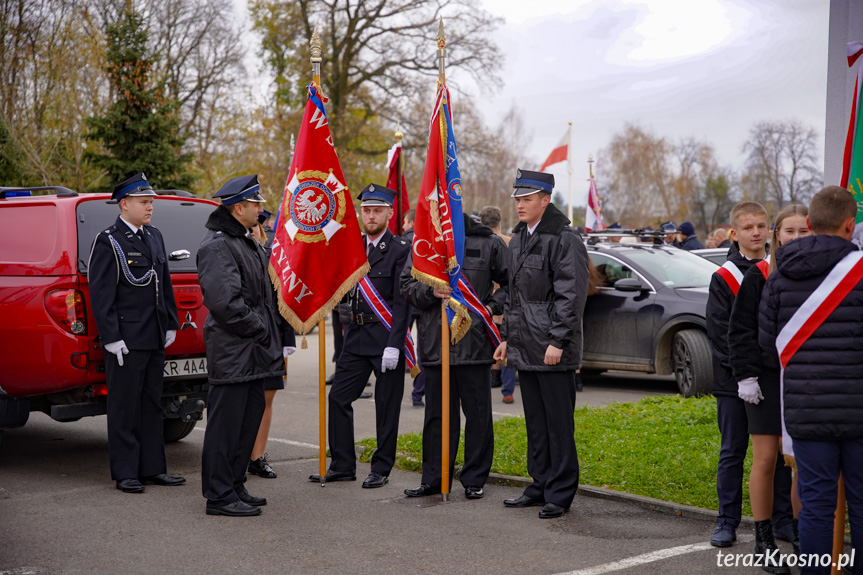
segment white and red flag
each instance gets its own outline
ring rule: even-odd
[[[539,169],[540,172],[544,172],[546,168],[554,164],[566,161],[569,159],[568,152],[569,148],[570,132],[568,130],[556,147],[552,151]]]
[[[301,334],[305,334],[331,311],[341,299],[370,270],[352,200],[335,150],[322,99],[313,85],[309,85],[307,103],[278,218],[279,223],[272,246],[269,273],[278,295],[280,313]]]
[[[589,186],[588,199],[585,218],[585,229],[587,232],[594,231],[599,231],[605,229],[602,220],[601,206],[594,177],[589,177]]]
[[[395,201],[394,209],[395,213],[393,218],[390,219],[388,226],[391,232],[396,235],[400,235],[403,233],[402,226],[403,215],[410,209],[410,203],[406,186],[404,173],[401,168],[402,146],[401,140],[388,151],[388,178],[386,186],[390,189],[399,192],[398,196]]]

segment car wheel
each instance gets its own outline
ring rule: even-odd
[[[689,329],[680,331],[674,335],[672,349],[672,361],[675,376],[679,391],[685,398],[710,393],[712,384],[712,353],[708,338],[703,331],[695,329]]]
[[[197,421],[184,422],[177,418],[166,418],[163,420],[164,426],[164,443],[170,443],[178,441],[188,436],[195,427]]]

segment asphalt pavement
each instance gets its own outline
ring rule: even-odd
[[[361,489],[360,482],[369,471],[368,464],[359,464],[358,481],[321,486],[306,479],[318,470],[317,337],[308,337],[309,348],[290,358],[288,387],[277,394],[268,458],[279,475],[277,479],[248,478],[248,491],[269,500],[259,518],[206,517],[200,479],[200,458],[205,420],[185,440],[166,446],[169,472],[187,477],[187,484],[180,487],[149,486],[142,495],[120,493],[109,478],[105,418],[88,418],[72,423],[57,423],[36,413],[24,428],[7,431],[0,444],[0,575],[49,574],[268,573],[518,573],[596,575],[602,573],[757,573],[758,568],[718,567],[717,550],[707,544],[713,521],[649,509],[632,503],[578,495],[566,517],[549,521],[537,518],[538,508],[507,509],[501,501],[520,495],[521,487],[489,484],[482,500],[466,500],[456,480],[449,503],[438,497],[407,499],[402,490],[419,484],[419,474],[394,470],[387,485],[380,489]],[[578,395],[578,404],[604,405],[617,401],[633,401],[647,394],[676,392],[670,378],[606,375]],[[356,438],[374,435],[374,400],[358,400],[355,404]],[[401,432],[421,430],[423,410],[410,406],[410,380],[407,375],[400,427]],[[494,417],[523,414],[517,387],[515,404],[503,404],[495,389]],[[750,553],[752,532],[742,528],[734,553]]]

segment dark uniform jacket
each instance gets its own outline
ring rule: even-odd
[[[730,357],[734,359],[730,363],[735,383],[750,377],[758,378],[763,372],[772,371],[771,378],[778,380],[778,372],[780,367],[775,354],[764,353],[761,348],[752,344],[758,340],[759,328],[759,307],[762,296],[762,292],[767,280],[757,265],[752,265],[746,272],[738,294],[733,303],[729,321],[728,346]]]
[[[462,267],[463,275],[472,286],[481,302],[492,309],[493,314],[501,314],[506,298],[506,289],[501,289],[492,296],[493,282],[497,282],[503,286],[507,286],[507,246],[499,236],[494,235],[492,229],[475,222],[465,215],[465,246]],[[422,311],[417,326],[419,341],[419,355],[424,366],[441,366],[441,299],[434,297],[432,288],[411,277],[412,259],[411,254],[401,274],[402,295],[416,309]],[[480,317],[471,312],[471,327],[460,342],[450,346],[450,365],[492,364],[495,347]]]
[[[273,288],[268,275],[268,260],[265,250],[231,214],[225,207],[219,206],[210,216],[206,225],[208,230],[197,253],[197,267],[205,305],[209,311],[204,327],[209,382],[214,385],[246,382],[267,377],[284,375],[285,371],[282,355],[283,342],[274,307]]]
[[[164,347],[166,331],[180,328],[163,239],[158,229],[148,225],[142,227],[147,238],[146,245],[119,216],[113,225],[96,236],[88,268],[90,303],[103,345],[123,340],[129,350],[156,350]],[[156,274],[148,281],[139,286],[130,281],[129,276],[142,279],[152,269]],[[108,238],[116,240],[123,254],[122,260]]]
[[[784,410],[786,426],[790,436],[796,439],[820,441],[836,441],[863,437],[863,314],[863,282],[857,284],[820,326],[802,345],[787,365],[784,372]],[[849,241],[837,236],[816,235],[799,238],[777,249],[777,269],[768,278],[760,307],[761,328],[759,342],[763,350],[778,360],[775,344],[776,337],[798,309],[842,258],[858,248]]]
[[[710,284],[706,312],[707,335],[711,342],[713,367],[713,395],[738,397],[738,386],[731,367],[728,345],[729,319],[735,296],[728,284],[718,273],[714,273]],[[734,242],[728,253],[727,260],[735,264],[744,276],[751,267],[760,260],[750,260],[740,254],[738,242]]]
[[[692,234],[694,235],[687,236],[681,243],[679,247],[684,250],[688,251],[705,248],[696,235]]]
[[[507,342],[507,364],[515,369],[531,371],[560,371],[578,369],[581,364],[583,344],[582,318],[588,290],[589,268],[587,251],[579,234],[569,226],[569,221],[553,204],[549,204],[533,234],[528,237],[527,226],[522,222],[515,227],[509,246],[508,276],[509,296],[505,307],[501,335]],[[548,344],[563,350],[561,361],[552,367],[543,363]]]
[[[352,320],[344,336],[343,350],[360,356],[381,356],[385,347],[397,348],[402,354],[411,313],[410,304],[400,295],[399,284],[399,277],[410,252],[410,245],[387,229],[368,258],[371,268],[368,274],[369,280],[390,308],[393,316],[392,329],[388,332],[385,326],[377,321],[370,306],[356,287],[350,294]],[[367,241],[363,234],[364,250]]]

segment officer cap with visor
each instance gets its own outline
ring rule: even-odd
[[[266,202],[260,192],[260,185],[258,182],[257,175],[246,175],[232,178],[225,183],[216,193],[213,197],[221,200],[222,205],[230,205],[245,201],[259,203]]]
[[[381,206],[392,207],[396,196],[396,191],[377,184],[370,184],[357,196],[361,203],[361,207],[366,207]]]
[[[156,194],[143,173],[141,172],[115,186],[112,195],[112,200],[119,201],[126,197],[147,196],[155,196]]]
[[[555,180],[553,174],[517,169],[516,178],[513,186],[514,190],[511,197],[522,197],[542,192],[552,194],[554,187]]]

